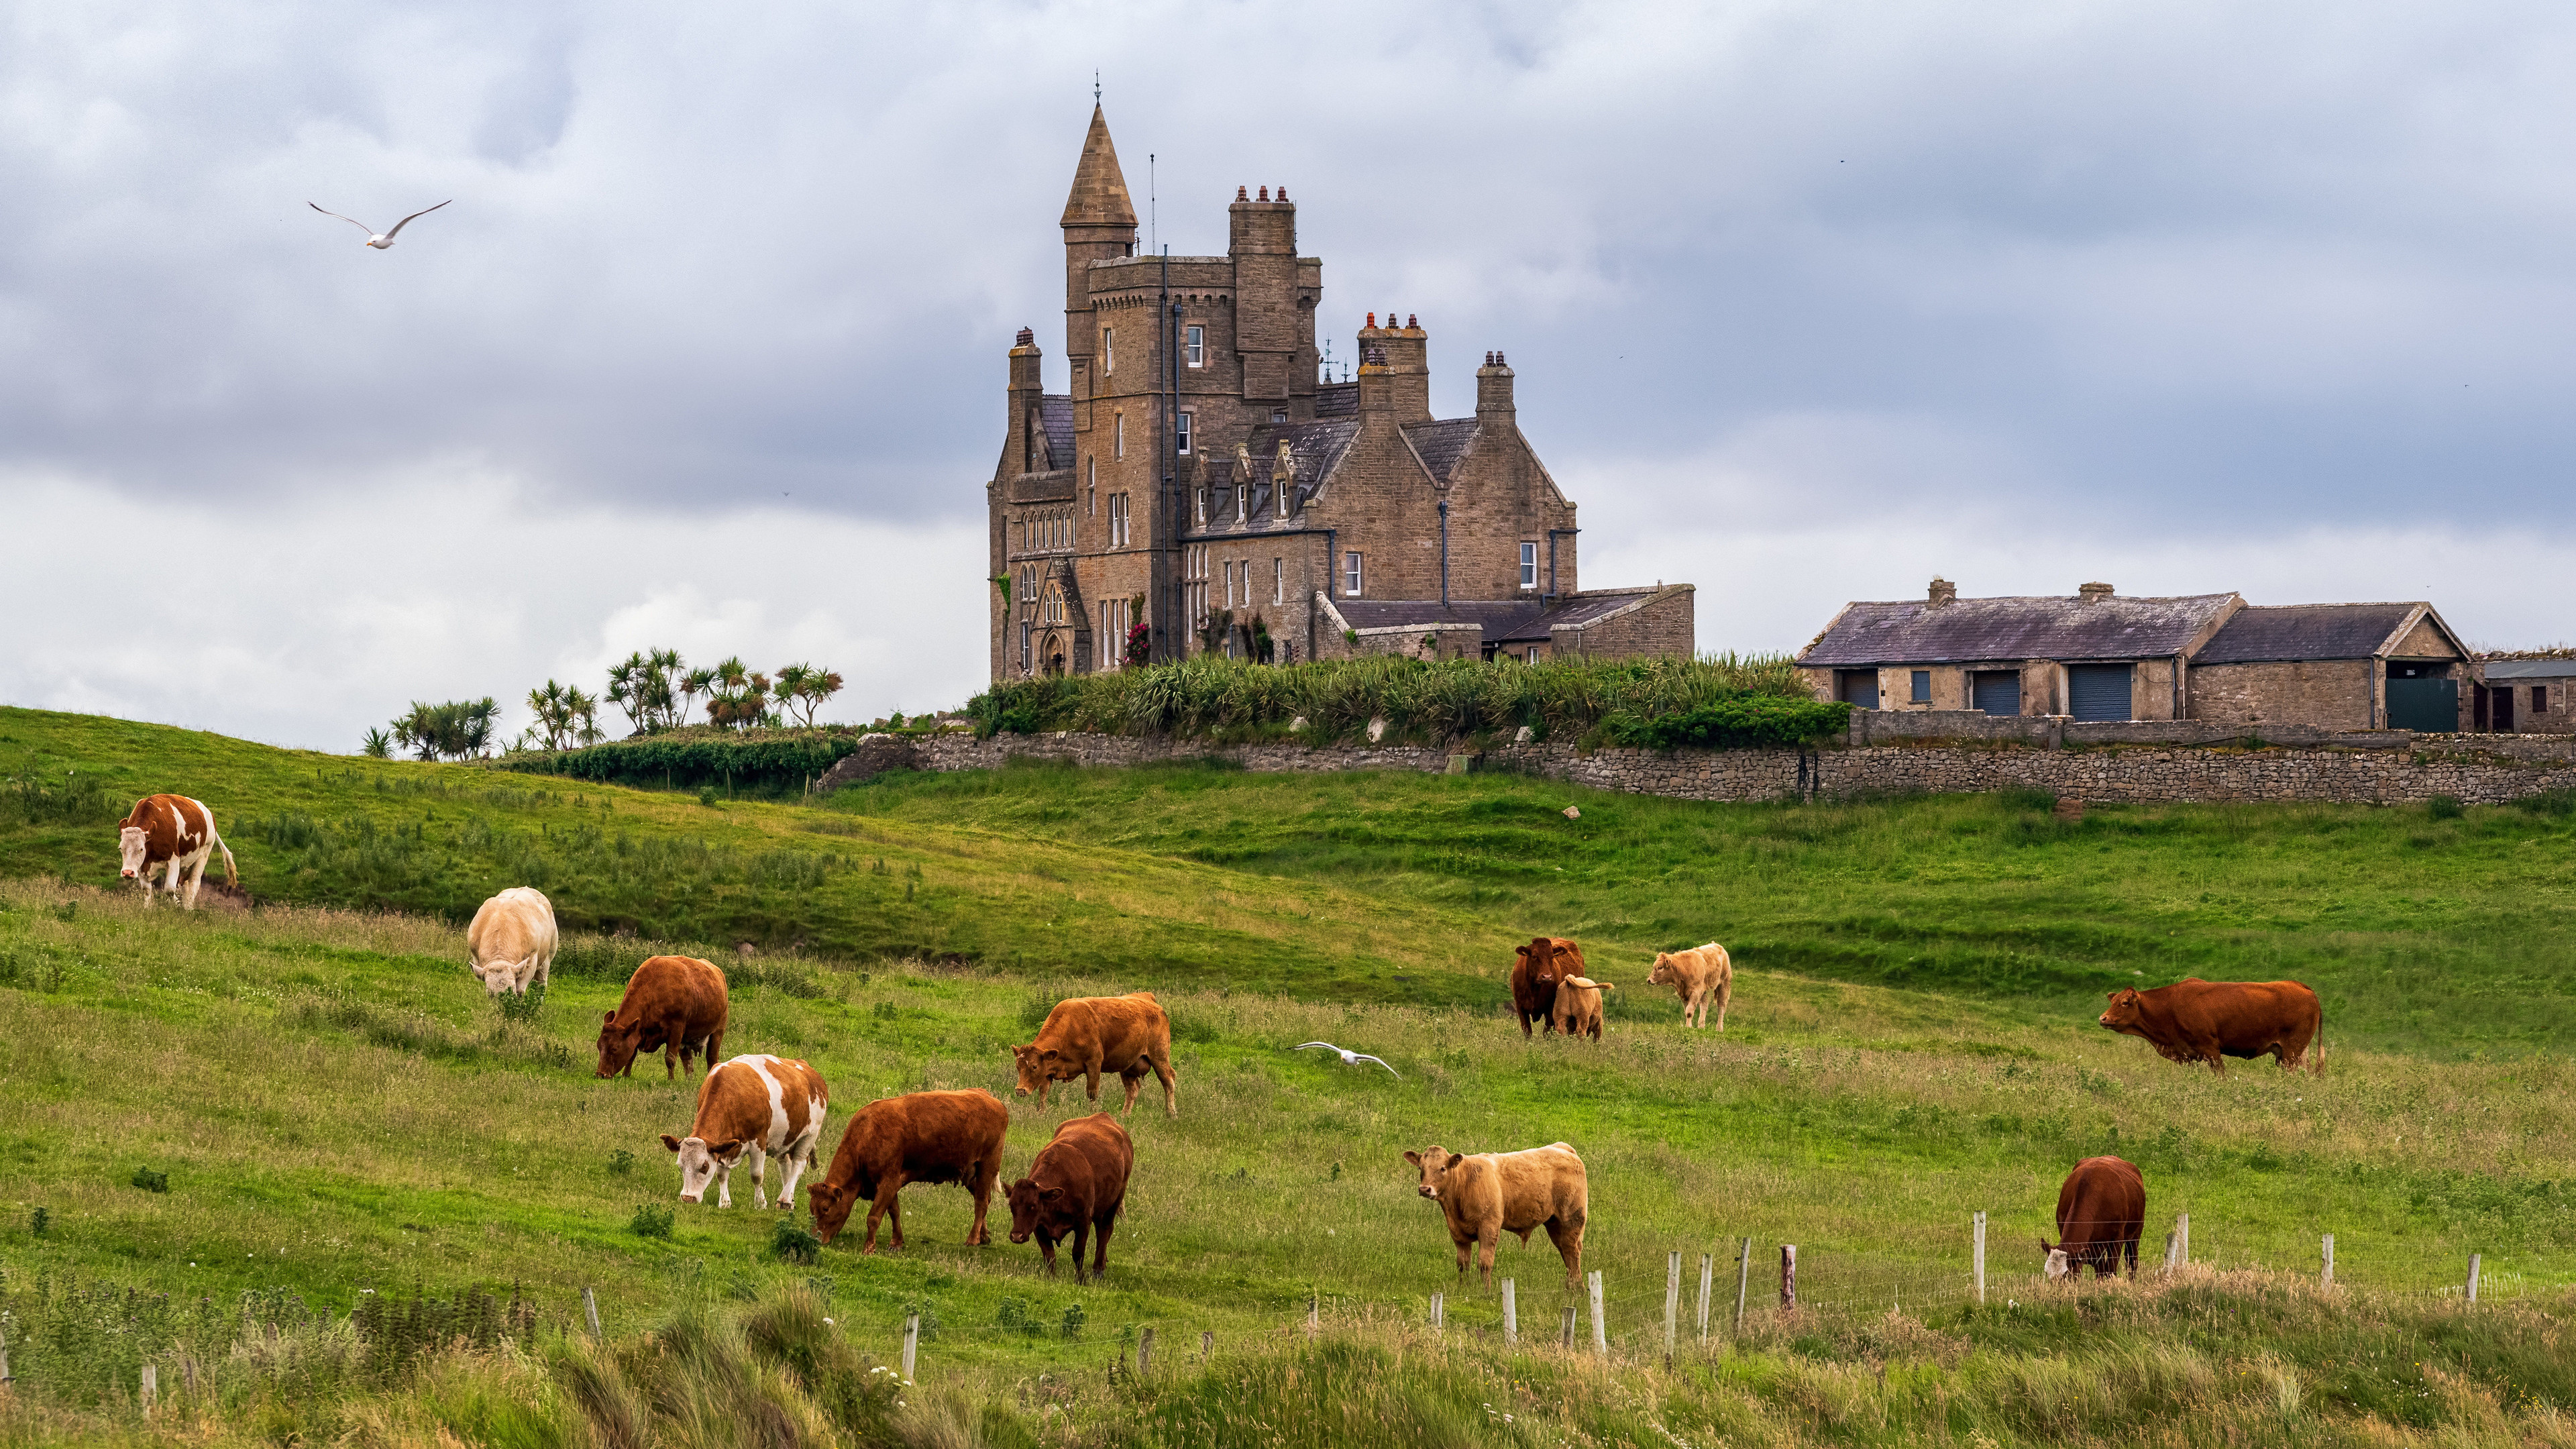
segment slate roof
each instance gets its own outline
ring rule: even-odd
[[[1798,664],[1815,667],[2016,660],[2130,660],[2180,654],[2238,596],[2221,593],[2164,598],[2106,598],[2090,603],[2068,596],[1961,598],[1936,608],[1924,600],[1851,603],[1799,657]]]
[[[2369,659],[2391,644],[2393,635],[2422,604],[2387,602],[2245,607],[2222,626],[2193,662],[2204,665],[2315,660]]]
[[[1645,597],[1634,592],[1591,597],[1579,596],[1563,600],[1551,607],[1536,599],[1492,601],[1383,600],[1335,599],[1335,607],[1352,628],[1425,627],[1440,623],[1480,625],[1486,643],[1545,642],[1557,626],[1585,624]]]
[[[1075,452],[1074,443],[1073,402],[1069,395],[1042,395],[1040,401],[1042,423],[1047,437],[1048,469],[1069,469],[1074,466]]]
[[[2490,659],[2483,662],[2481,672],[2487,680],[2576,678],[2576,659],[2560,658],[2526,658],[2522,659]]]
[[[1315,413],[1318,420],[1356,415],[1358,406],[1358,383],[1351,383],[1318,385],[1315,395]]]
[[[1297,506],[1312,498],[1347,453],[1360,428],[1357,417],[1302,424],[1260,424],[1246,438],[1254,473],[1246,523],[1236,525],[1230,500],[1221,508],[1211,501],[1210,520],[1206,527],[1191,526],[1187,531],[1194,536],[1255,533],[1278,527],[1303,528],[1304,520],[1293,511],[1287,520],[1277,517],[1270,474],[1280,439],[1288,440],[1296,467]],[[1208,486],[1222,499],[1233,488],[1231,455],[1209,452],[1206,456]]]
[[[1477,431],[1480,421],[1473,417],[1460,419],[1438,420],[1405,426],[1403,431],[1435,481],[1446,482]]]

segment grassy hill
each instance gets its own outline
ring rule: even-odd
[[[1205,770],[898,780],[807,807],[542,788],[468,769],[315,757],[147,726],[1,711],[0,772],[49,782],[0,826],[0,1196],[0,1287],[25,1408],[0,1411],[0,1443],[150,1435],[129,1404],[139,1364],[198,1350],[224,1387],[202,1438],[583,1443],[617,1393],[668,1442],[723,1442],[686,1422],[692,1392],[734,1414],[755,1389],[849,1442],[1232,1444],[1257,1423],[1282,1443],[2132,1442],[2145,1425],[2176,1441],[2545,1442],[2575,1402],[2576,1136],[2562,1107],[2575,1084],[2549,983],[2500,1021],[2515,943],[2485,941],[2479,911],[2529,923],[2558,882],[2519,853],[2564,850],[2563,821],[2523,812],[2118,811],[2065,831],[2016,801],[1925,801],[1811,809],[1680,806],[1500,779],[1268,778]],[[1060,994],[1162,984],[1175,1017],[1183,1115],[1137,1114],[1138,1178],[1105,1284],[1039,1277],[1033,1247],[963,1248],[967,1204],[953,1187],[907,1194],[908,1248],[863,1259],[847,1237],[808,1266],[772,1254],[772,1214],[677,1205],[660,1133],[685,1127],[690,1085],[589,1076],[597,1017],[658,935],[725,953],[735,985],[730,1049],[805,1056],[833,1083],[834,1113],[920,1085],[1009,1088],[1007,1053]],[[1427,1143],[1482,1151],[1568,1139],[1592,1165],[1588,1266],[1606,1274],[1608,1366],[1548,1349],[1565,1296],[1553,1254],[1505,1243],[1526,1341],[1506,1352],[1494,1293],[1456,1281],[1447,1240],[1399,1154]],[[2090,1025],[2093,985],[2178,959],[2216,976],[2287,951],[2330,991],[2330,1072],[2186,1071]],[[2066,1164],[2104,1150],[2138,1161],[2150,1181],[2150,1256],[2181,1211],[2203,1270],[2131,1289],[2041,1286],[2030,1276]],[[105,778],[106,825],[144,789],[173,788],[214,803],[262,908],[148,911],[113,884],[112,836],[57,776]],[[536,1305],[535,1360],[472,1353],[417,1370],[356,1362],[308,1313],[481,1285]],[[504,1021],[462,968],[461,916],[495,886],[542,883],[575,933],[534,1018]],[[1604,1042],[1523,1041],[1499,1005],[1511,939],[1571,930],[1627,974]],[[1757,1243],[1745,1342],[1659,1364],[1666,1253],[1685,1253],[1684,1337],[1702,1252],[1727,1282],[1741,1237]],[[1725,1034],[1683,1032],[1631,953],[1714,933],[1740,945],[1738,1005]],[[906,1310],[931,1316],[916,1403],[868,1408],[825,1361],[891,1354]],[[1073,1105],[1014,1104],[1006,1165],[1015,1175]],[[1284,1050],[1315,1037],[1389,1056],[1402,1079]],[[1972,1300],[1967,1219],[1991,1212],[1993,1300]],[[2412,951],[2414,1001],[2374,1008],[2367,974]],[[1800,1244],[1801,1312],[1775,1310],[1777,1244]],[[2339,1296],[2304,1291],[2324,1231],[2337,1234]],[[1155,1378],[1110,1369],[1147,1327],[1159,1335]],[[2486,1303],[2465,1311],[2455,1288],[2470,1252],[2483,1253]],[[610,1346],[584,1347],[576,1304],[595,1288]],[[639,1207],[677,1206],[669,1238],[634,1232]],[[243,1314],[287,1324],[268,1349],[241,1340]],[[781,1316],[818,1301],[804,1340],[782,1349]],[[1423,1328],[1430,1293],[1448,1294],[1446,1335]]]

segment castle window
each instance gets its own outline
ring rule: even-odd
[[[1284,604],[1284,559],[1274,557],[1274,582],[1273,605]]]
[[[1114,328],[1104,328],[1102,348],[1103,358],[1102,370],[1104,375],[1114,371]]]
[[[1196,499],[1196,522],[1203,527],[1208,522],[1209,490],[1203,487],[1197,490]]]
[[[1363,561],[1361,551],[1346,551],[1343,556],[1343,584],[1346,598],[1360,596],[1363,591]]]
[[[1123,439],[1124,431],[1124,415],[1122,411],[1115,415],[1113,421],[1113,458],[1123,459],[1124,453]]]
[[[1525,541],[1520,544],[1519,587],[1525,590],[1534,590],[1538,584],[1538,543]]]
[[[1187,367],[1199,368],[1205,365],[1205,328],[1201,325],[1191,325],[1186,330],[1186,347]]]
[[[1030,668],[1031,657],[1032,630],[1030,625],[1024,622],[1020,627],[1020,666],[1024,673]]]
[[[1175,437],[1176,449],[1179,454],[1188,455],[1192,450],[1192,437],[1194,422],[1194,412],[1190,410],[1181,410],[1176,415],[1176,430]]]
[[[1237,506],[1237,523],[1242,523],[1248,520],[1248,504],[1250,492],[1250,485],[1239,485],[1235,490]]]
[[[1283,410],[1274,410],[1271,421],[1275,424],[1285,424],[1290,420],[1287,412]]]
[[[1224,599],[1226,607],[1231,608],[1236,605],[1235,588],[1235,565],[1231,562],[1225,562],[1221,566],[1224,590]]]

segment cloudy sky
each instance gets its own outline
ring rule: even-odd
[[[2431,597],[2472,641],[2499,647],[2569,640],[2560,557],[2576,531],[2576,13],[2557,6],[2310,4],[1206,4],[325,4],[288,0],[7,0],[0,39],[0,702],[113,713],[339,750],[416,698],[519,697],[548,676],[597,688],[606,663],[644,645],[840,668],[848,718],[957,704],[981,683],[981,484],[1000,445],[1004,352],[1017,326],[1037,325],[1061,388],[1059,215],[1099,74],[1132,190],[1159,192],[1159,237],[1177,253],[1218,252],[1237,183],[1290,185],[1340,356],[1365,310],[1413,312],[1432,333],[1436,410],[1467,412],[1482,351],[1511,353],[1525,428],[1584,511],[1587,582],[1696,581],[1702,648],[1794,649],[1845,599],[1912,596],[1937,571],[1975,593],[2241,590],[2256,602]],[[379,224],[453,196],[381,253],[308,201]]]

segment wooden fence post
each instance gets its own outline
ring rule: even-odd
[[[140,1408],[148,1416],[156,1406],[158,1394],[157,1365],[150,1363],[141,1365],[139,1388]]]
[[[1588,1299],[1592,1323],[1592,1336],[1596,1354],[1607,1354],[1606,1329],[1604,1322],[1604,1287],[1602,1271],[1596,1270],[1587,1275]]]
[[[1429,1323],[1435,1329],[1444,1328],[1444,1294],[1435,1291],[1430,1298]]]
[[[1670,1368],[1676,1345],[1682,1254],[1676,1249],[1668,1253],[1667,1289],[1665,1303],[1665,1318],[1666,1340],[1665,1346],[1666,1368]]]
[[[5,1334],[5,1327],[0,1327],[0,1386],[5,1386],[13,1382],[9,1367]]]
[[[1797,1246],[1783,1244],[1781,1248],[1781,1272],[1780,1305],[1785,1310],[1794,1310],[1796,1306],[1796,1268]]]
[[[1708,1336],[1713,1280],[1713,1255],[1704,1253],[1700,1257],[1700,1272],[1696,1316],[1697,1338],[1704,1343]]]
[[[1972,1253],[1975,1291],[1977,1300],[1981,1305],[1986,1302],[1986,1260],[1987,1216],[1985,1212],[1979,1211],[1974,1214],[1972,1222],[1973,1242]]]
[[[2466,1282],[2466,1300],[2471,1306],[2478,1302],[2481,1271],[2481,1254],[2474,1252],[2470,1255],[2468,1275]]]
[[[1138,1354],[1138,1372],[1140,1377],[1150,1373],[1150,1361],[1154,1342],[1155,1330],[1150,1325],[1141,1331]]]
[[[1319,1307],[1319,1294],[1310,1289],[1309,1310],[1306,1325],[1307,1335],[1312,1339],[1319,1331],[1320,1326]]]
[[[2176,1234],[2177,1236],[2179,1265],[2187,1267],[2191,1259],[2190,1240],[2190,1225],[2188,1212],[2178,1214]]]
[[[2321,1239],[2322,1265],[2320,1283],[2321,1288],[2332,1288],[2334,1279],[2334,1235],[2326,1232]]]
[[[1200,1361],[1204,1366],[1212,1357],[1213,1335],[1212,1331],[1203,1331],[1201,1335],[1202,1348]]]
[[[1748,1235],[1742,1241],[1739,1256],[1739,1281],[1735,1304],[1731,1337],[1739,1339],[1746,1310],[1749,1275],[1750,1256],[1754,1240]]]
[[[1570,1350],[1573,1346],[1575,1329],[1578,1316],[1578,1308],[1570,1303],[1563,1308],[1561,1324],[1561,1347]]]
[[[582,1291],[582,1302],[588,1333],[592,1339],[597,1340],[603,1337],[593,1288],[586,1285]]]
[[[908,1381],[915,1380],[915,1374],[920,1315],[916,1312],[907,1315],[905,1323],[901,1354],[901,1365],[903,1377]]]

